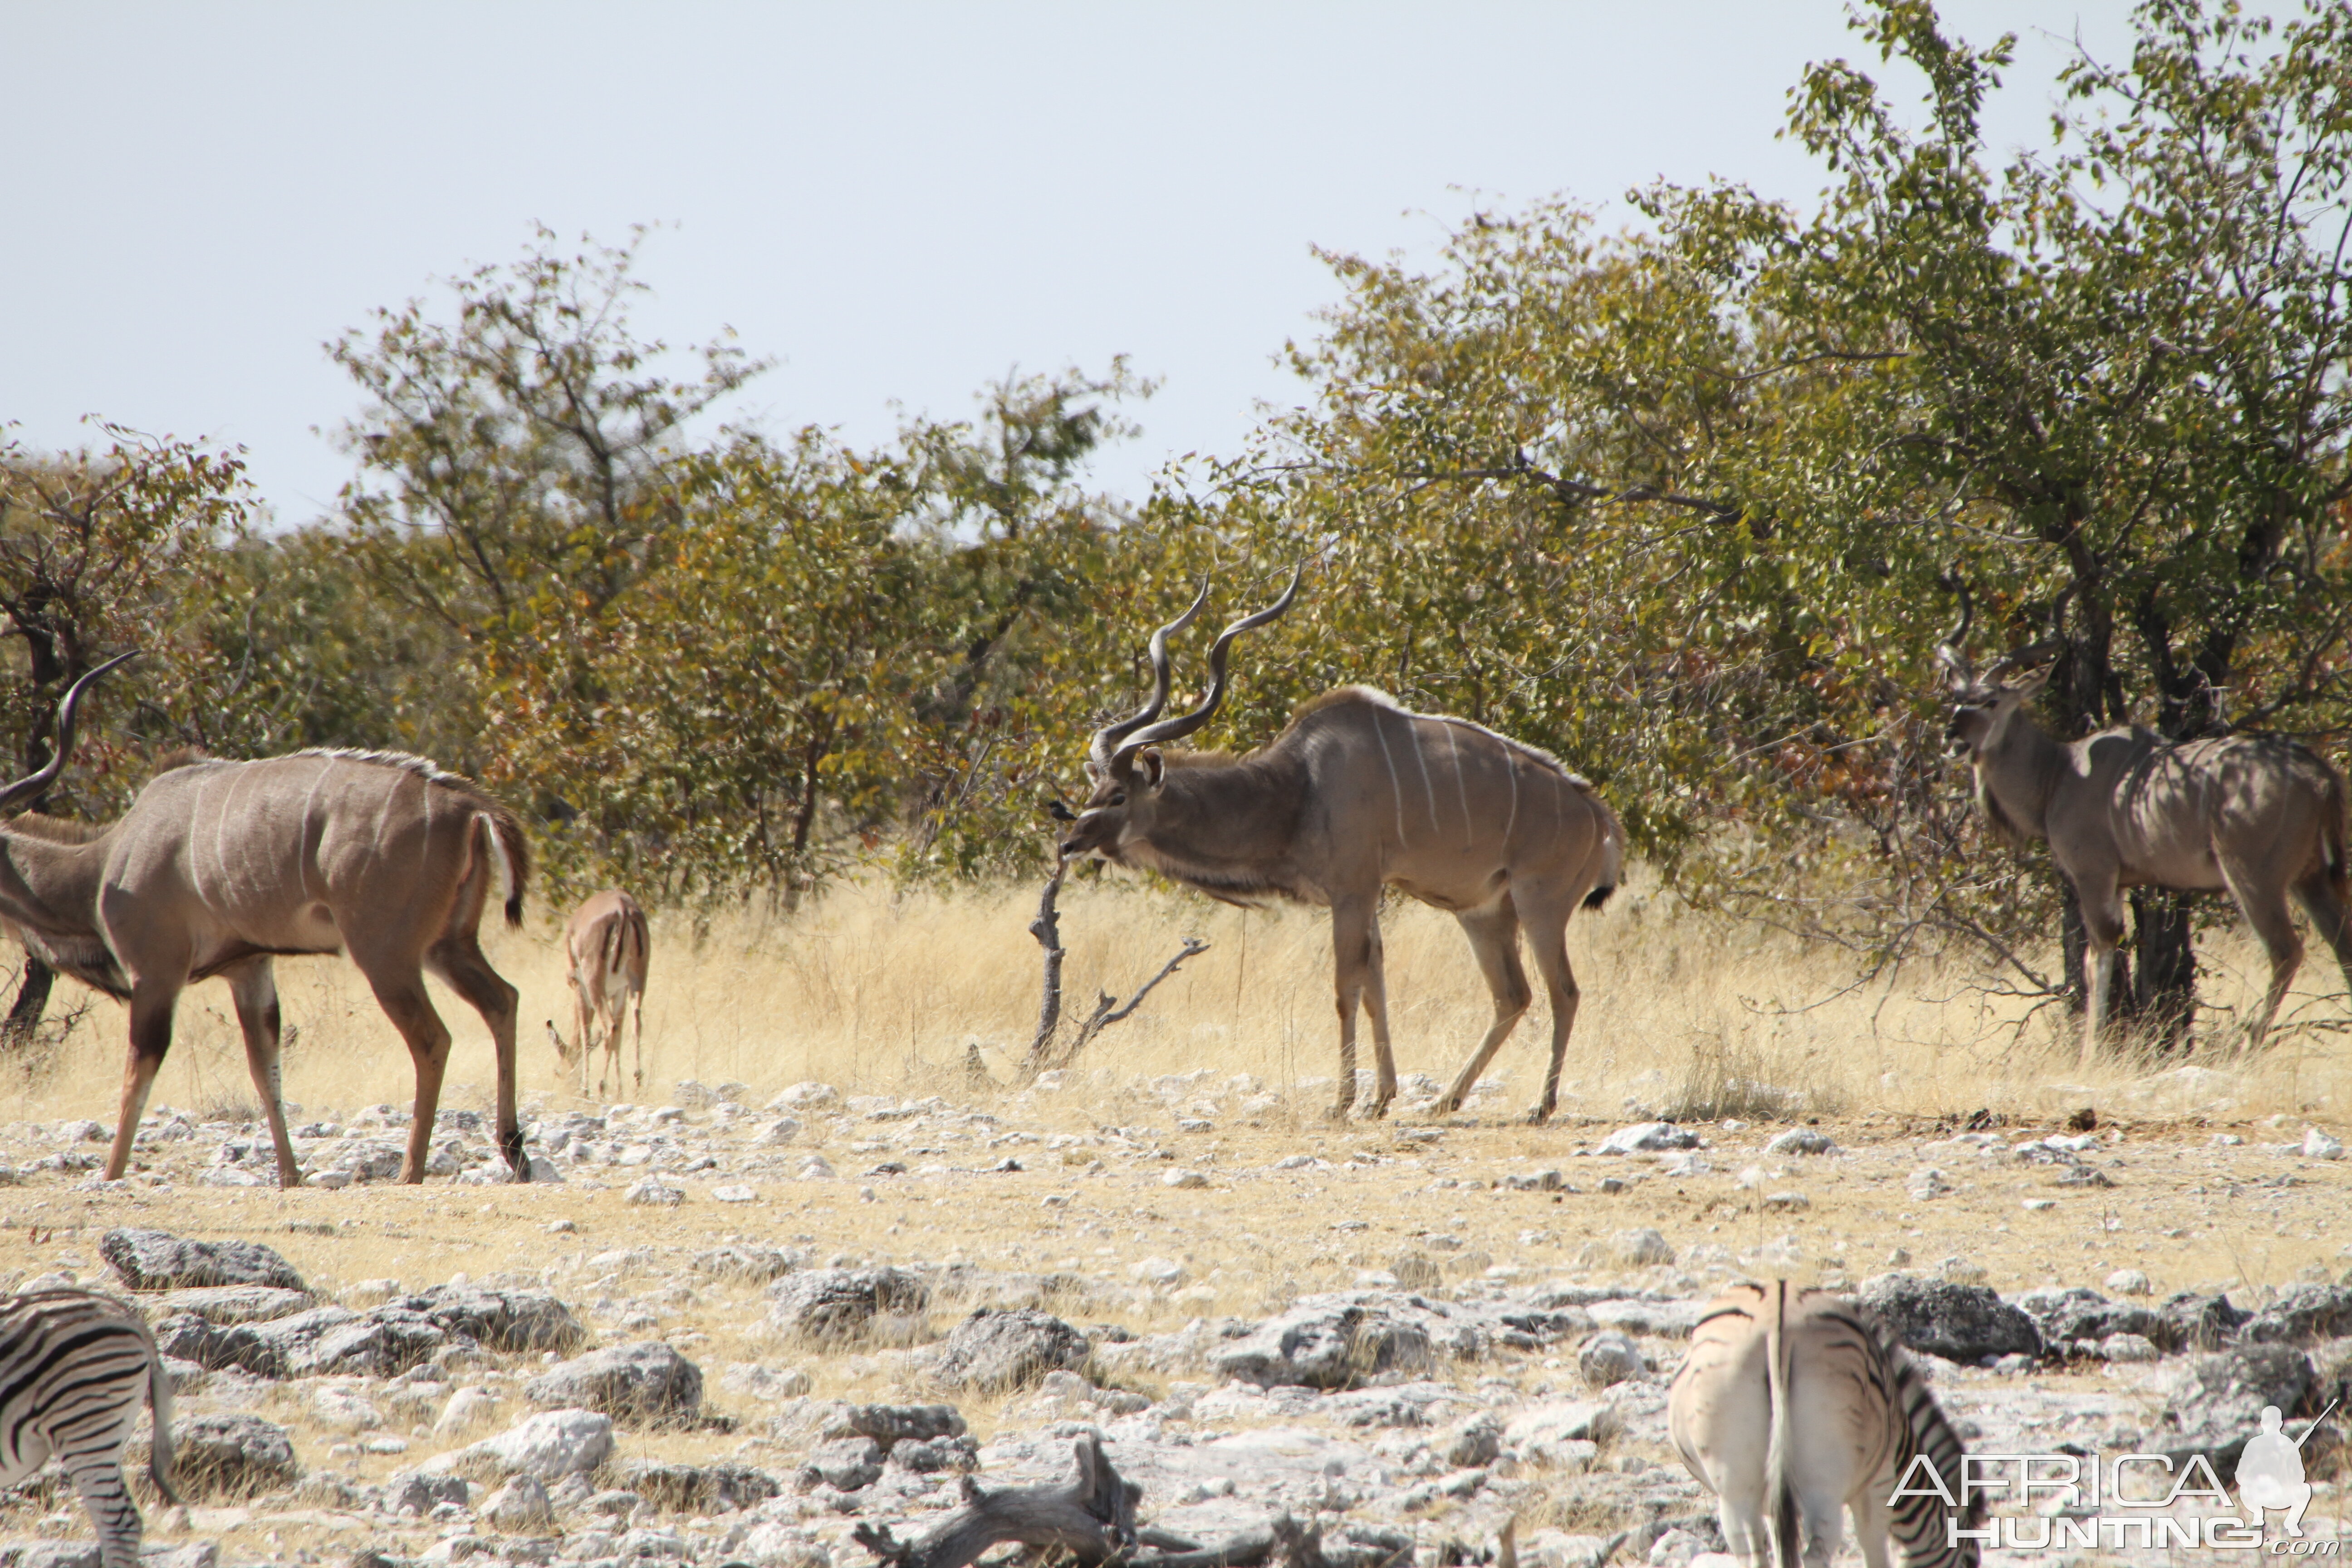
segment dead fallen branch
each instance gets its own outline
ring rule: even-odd
[[[1181,949],[1122,1005],[1112,994],[1101,994],[1090,1016],[1080,1026],[1066,1048],[1055,1052],[1054,1046],[1062,1014],[1062,970],[1066,953],[1059,938],[1057,901],[1068,862],[1057,857],[1054,871],[1042,890],[1038,914],[1028,928],[1045,950],[1043,984],[1039,1021],[1021,1069],[1023,1081],[1032,1081],[1040,1072],[1067,1067],[1099,1032],[1132,1016],[1150,994],[1189,959],[1207,950],[1210,944],[1197,937],[1186,936]]]
[[[1101,1029],[1131,1016],[1152,989],[1174,973],[1185,961],[1207,950],[1210,944],[1197,937],[1187,936],[1180,952],[1173,956],[1121,1006],[1110,994],[1100,994],[1093,1015],[1080,1027],[1067,1048],[1051,1064],[1055,1067],[1066,1067]]]
[[[1375,1562],[1353,1552],[1336,1561],[1324,1554],[1319,1528],[1302,1526],[1286,1514],[1212,1547],[1167,1531],[1137,1527],[1134,1517],[1141,1489],[1118,1475],[1093,1434],[1087,1434],[1074,1444],[1076,1476],[1068,1485],[988,1489],[965,1477],[962,1508],[927,1532],[903,1542],[886,1526],[861,1522],[852,1537],[889,1568],[967,1568],[992,1547],[1011,1543],[1028,1549],[1066,1552],[1081,1568],[1257,1568],[1278,1561],[1285,1568],[1396,1568],[1396,1558],[1410,1555],[1410,1544]]]

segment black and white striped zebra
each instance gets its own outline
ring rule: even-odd
[[[142,1534],[142,1519],[126,1487],[121,1455],[144,1399],[153,1406],[150,1473],[166,1500],[179,1503],[171,1483],[171,1397],[169,1382],[151,1331],[135,1310],[113,1297],[78,1288],[39,1289],[0,1299],[0,1487],[25,1479],[54,1456],[84,1503],[98,1531],[103,1568],[136,1568]]]
[[[1980,1529],[1981,1503],[1951,1506],[1913,1468],[1923,1454],[1952,1499],[1960,1497],[1963,1447],[1929,1391],[1925,1376],[1886,1327],[1848,1297],[1776,1280],[1768,1285],[1742,1282],[1711,1303],[1693,1333],[1689,1353],[1673,1383],[1669,1405],[1670,1433],[1690,1471],[1717,1495],[1727,1550],[1752,1568],[1826,1568],[1841,1542],[1843,1511],[1852,1509],[1858,1545],[1869,1568],[1886,1568],[1890,1542],[1900,1547],[1906,1568],[1975,1568],[1981,1553],[1977,1540],[1951,1532]]]

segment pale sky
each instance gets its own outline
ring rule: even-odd
[[[961,417],[977,388],[1012,370],[1098,369],[1121,352],[1164,389],[1133,414],[1145,433],[1097,467],[1099,483],[1133,495],[1171,453],[1235,450],[1264,402],[1299,395],[1276,356],[1339,291],[1309,247],[1423,258],[1474,204],[1510,206],[1558,191],[1608,212],[1631,185],[1720,175],[1801,200],[1822,180],[1775,131],[1804,63],[1843,55],[1915,98],[1845,27],[1839,0],[1654,0],[1649,4],[125,4],[0,0],[0,131],[11,201],[0,248],[0,419],[35,447],[80,444],[85,413],[153,431],[241,444],[281,526],[318,517],[351,469],[322,436],[361,405],[320,345],[452,273],[519,256],[536,223],[617,243],[635,222],[666,224],[642,252],[639,331],[688,345],[731,325],[751,353],[782,361],[728,412],[776,429],[819,422],[864,445],[890,436],[892,405]],[[2021,58],[1987,121],[2000,146],[2041,142],[2063,37],[2116,58],[2130,37],[2121,0],[1949,0],[1947,24],[1973,43],[2020,31]]]

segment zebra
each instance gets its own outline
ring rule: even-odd
[[[171,1484],[171,1390],[152,1334],[142,1316],[116,1298],[89,1289],[54,1287],[0,1299],[0,1488],[25,1479],[54,1456],[83,1501],[98,1531],[103,1568],[137,1568],[143,1521],[125,1485],[121,1452],[139,1412],[142,1392],[153,1408],[149,1470],[161,1495],[176,1507],[181,1500]]]
[[[1690,1472],[1717,1496],[1726,1547],[1748,1567],[1825,1568],[1841,1544],[1843,1508],[1852,1508],[1859,1546],[1868,1568],[1887,1568],[1890,1536],[1907,1568],[1977,1568],[1981,1552],[1977,1539],[1950,1532],[1979,1528],[1982,1502],[1973,1498],[1955,1508],[1913,1466],[1924,1455],[1950,1497],[1961,1497],[1963,1447],[1929,1391],[1925,1375],[1885,1327],[1850,1298],[1776,1279],[1769,1284],[1741,1282],[1710,1303],[1691,1335],[1691,1349],[1671,1384],[1670,1434]]]

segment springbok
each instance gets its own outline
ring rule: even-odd
[[[1949,675],[1953,708],[1947,736],[1970,763],[1978,804],[1994,832],[2014,845],[2046,839],[2054,863],[2074,890],[2087,933],[2089,994],[2080,1059],[2087,1066],[2105,1037],[2123,927],[2122,887],[2152,886],[2178,891],[2227,889],[2264,948],[2272,968],[2267,996],[2248,1024],[2241,1051],[2259,1047],[2304,956],[2288,900],[2299,901],[2352,985],[2352,875],[2347,869],[2346,788],[2342,776],[2311,750],[2285,737],[2246,735],[2170,742],[2140,726],[2122,726],[2060,743],[2032,722],[2024,706],[2046,686],[2053,665],[2011,684],[2001,677],[2052,658],[2064,645],[2050,640],[2005,655],[1978,676],[1962,651],[1971,613],[1964,592],[1960,619],[1937,650]]]
[[[1335,1120],[1354,1102],[1358,999],[1370,1017],[1378,1069],[1372,1116],[1383,1115],[1395,1092],[1377,911],[1384,885],[1455,914],[1494,995],[1494,1023],[1436,1109],[1455,1110],[1532,1002],[1517,950],[1524,923],[1553,1007],[1549,1065],[1531,1121],[1550,1116],[1580,994],[1564,944],[1567,923],[1578,906],[1601,907],[1621,877],[1623,835],[1617,818],[1589,784],[1550,755],[1456,717],[1412,713],[1370,687],[1343,686],[1306,703],[1276,739],[1245,756],[1160,751],[1160,744],[1199,731],[1217,711],[1227,688],[1227,652],[1234,638],[1283,615],[1299,590],[1297,574],[1276,604],[1228,625],[1210,650],[1211,688],[1193,712],[1155,723],[1170,692],[1167,637],[1192,624],[1208,593],[1149,640],[1156,689],[1143,709],[1094,734],[1087,766],[1094,788],[1081,813],[1055,812],[1072,824],[1061,852],[1151,868],[1229,903],[1283,897],[1331,910],[1341,1052]]]
[[[106,1178],[122,1176],[153,1080],[171,1043],[176,1001],[189,983],[217,975],[229,982],[251,1074],[271,1132],[281,1186],[301,1180],[285,1123],[279,1077],[280,1015],[272,970],[273,956],[347,952],[406,1042],[415,1066],[416,1097],[401,1179],[421,1182],[452,1037],[429,1001],[421,972],[430,968],[471,1005],[491,1028],[497,1058],[497,1140],[518,1181],[529,1179],[515,1091],[516,992],[488,964],[478,943],[483,907],[496,886],[509,924],[519,924],[529,864],[518,819],[476,786],[419,758],[386,752],[310,751],[251,762],[197,760],[167,769],[144,786],[122,818],[102,827],[26,815],[0,826],[0,924],[51,966],[130,1005],[130,1049]],[[91,682],[132,655],[124,655],[80,678],[58,706],[56,752],[44,768],[0,791],[0,812],[46,791],[70,755],[77,707]]]
[[[1867,1568],[1886,1568],[1890,1541],[1901,1547],[1906,1568],[1972,1568],[1981,1560],[1978,1540],[1956,1532],[1980,1528],[1983,1504],[1963,1487],[1965,1451],[1917,1368],[1886,1327],[1847,1298],[1777,1280],[1738,1283],[1706,1307],[1669,1392],[1669,1435],[1692,1475],[1716,1494],[1727,1549],[1744,1567],[1827,1568],[1839,1546],[1844,1512],[1851,1509],[1858,1543]]]
[[[643,1087],[642,1003],[647,978],[650,942],[647,920],[637,902],[623,890],[606,889],[588,897],[572,915],[564,932],[569,977],[575,1002],[575,1032],[568,1043],[550,1020],[548,1028],[561,1058],[568,1067],[576,1052],[579,1060],[582,1095],[587,1095],[589,1063],[599,1045],[598,1026],[603,1026],[603,1043],[615,1089],[620,1084],[621,1034],[625,1014],[633,1010],[635,1023],[635,1085]],[[605,1081],[602,1065],[597,1079],[598,1092],[603,1094]]]

